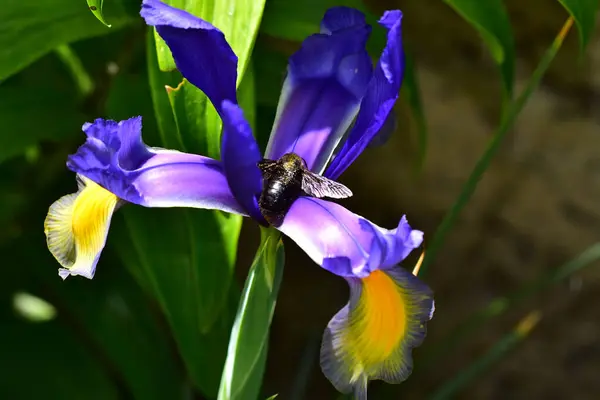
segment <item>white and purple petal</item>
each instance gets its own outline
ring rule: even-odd
[[[403,260],[412,250],[422,243],[422,232],[411,228],[404,216],[396,229],[388,230],[380,227],[337,204],[328,201],[306,197],[301,197],[293,203],[285,217],[282,224],[278,229],[297,243],[317,264],[339,276],[363,278],[369,275],[372,271],[389,269]]]
[[[346,141],[325,172],[325,176],[332,179],[337,179],[363,151],[384,125],[398,97],[404,74],[405,61],[401,33],[401,27],[402,13],[398,10],[387,11],[378,23],[388,29],[387,42],[379,61],[360,107],[355,124],[350,132]]]
[[[304,158],[309,169],[315,172],[322,172],[339,141],[354,119],[372,76],[372,64],[365,47],[371,29],[365,22],[364,17],[359,11],[344,7],[329,9],[322,22],[322,32],[308,37],[297,52],[290,58],[287,75],[279,102],[275,121],[265,156],[266,158],[277,159],[286,153],[293,152]]]
[[[170,49],[178,69],[186,79],[205,93],[219,113],[221,104],[225,100],[236,102],[237,57],[227,42],[223,33],[211,24],[187,12],[168,5],[158,0],[144,0],[142,5],[141,14],[147,24],[155,27],[157,32],[165,41]]]
[[[216,209],[244,215],[248,214],[235,198],[228,184],[222,163],[207,157],[168,150],[147,147],[141,140],[141,117],[136,117],[121,122],[99,119],[84,125],[83,129],[87,136],[86,143],[79,148],[77,152],[69,157],[67,164],[69,169],[90,179],[125,201],[148,207],[186,207]]]

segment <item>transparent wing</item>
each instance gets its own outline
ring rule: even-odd
[[[353,196],[351,190],[342,184],[311,172],[305,171],[302,178],[302,190],[308,195],[319,198],[326,197],[339,199],[340,198],[345,198]]]

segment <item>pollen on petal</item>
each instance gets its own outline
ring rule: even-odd
[[[47,244],[50,251],[63,268],[59,269],[59,276],[64,279],[70,275],[80,275],[89,279],[93,278],[97,262],[106,240],[112,215],[118,203],[117,196],[85,177],[78,176],[79,190],[75,193],[64,196],[51,205],[44,224],[44,229],[47,240]]]
[[[399,383],[407,379],[412,371],[412,359],[411,350],[422,342],[426,332],[425,323],[432,317],[433,303],[432,293],[429,288],[406,270],[398,267],[388,271],[376,270],[367,277],[360,279],[349,279],[351,294],[350,301],[330,322],[325,332],[321,350],[321,366],[324,373],[336,388],[343,393],[353,393],[357,399],[366,399],[366,389],[369,380],[380,379],[390,383]]]

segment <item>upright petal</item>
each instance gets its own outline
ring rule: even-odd
[[[86,143],[79,148],[77,152],[69,157],[67,165],[73,171],[92,180],[118,197],[129,202],[149,207],[188,207],[214,209],[241,214],[247,214],[243,207],[237,202],[230,189],[221,163],[208,157],[161,149],[147,147],[141,140],[141,118],[137,117],[120,122],[98,119],[92,123],[84,124],[83,129],[87,136]]]
[[[158,33],[165,41],[170,49],[178,69],[186,79],[205,93],[219,112],[221,104],[225,100],[236,101],[237,57],[227,42],[223,33],[211,24],[185,11],[167,5],[158,0],[143,0],[141,15],[148,25],[155,26]]]
[[[222,106],[223,129],[221,153],[226,177],[232,192],[237,200],[256,221],[264,222],[264,218],[259,210],[257,199],[260,195],[262,184],[261,173],[257,165],[261,158],[260,151],[249,124],[244,117],[242,109],[238,105],[226,100]]]
[[[389,115],[399,95],[404,73],[404,54],[401,35],[401,27],[402,13],[398,10],[386,12],[379,22],[383,26],[388,29],[387,42],[361,105],[355,124],[348,136],[347,140],[326,171],[325,176],[332,179],[337,179],[362,152],[383,126]]]
[[[306,39],[299,50],[290,58],[288,73],[279,101],[275,123],[272,130],[265,157],[272,159],[277,159],[286,153],[293,152],[304,158],[309,169],[319,173],[323,170],[335,148],[355,117],[372,75],[372,63],[364,47],[371,29],[365,22],[364,17],[360,12],[344,7],[338,7],[328,11],[322,22],[322,33],[313,35]]]
[[[389,230],[380,227],[337,204],[328,201],[306,197],[302,197],[295,201],[287,213],[282,224],[278,229],[295,241],[315,262],[331,272],[340,276],[364,278],[373,271],[392,267],[404,259],[412,250],[422,243],[422,232],[412,229],[404,216],[397,229]]]
[[[350,290],[350,302],[337,313],[329,323],[324,335],[321,350],[321,367],[325,375],[340,392],[345,393],[353,392],[357,400],[366,400],[367,386],[369,380],[380,379],[390,383],[399,383],[407,379],[412,371],[412,349],[421,344],[426,334],[426,322],[433,318],[434,302],[431,290],[415,276],[399,267],[383,271],[378,269],[363,279],[349,278]]]
[[[80,275],[89,279],[93,278],[100,254],[105,245],[112,215],[117,206],[118,198],[112,193],[84,177],[78,176],[78,192],[64,196],[51,205],[47,216],[44,225],[48,248],[63,268],[59,268],[59,275],[64,279],[70,275]]]

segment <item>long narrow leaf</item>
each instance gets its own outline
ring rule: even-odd
[[[218,400],[253,400],[257,398],[260,390],[261,380],[265,365],[270,326],[283,271],[284,257],[284,249],[278,232],[272,228],[261,228],[261,243],[245,283],[234,325],[231,334],[227,358],[222,376]]]
[[[441,400],[452,399],[462,389],[472,382],[479,376],[490,368],[504,357],[527,337],[534,327],[538,324],[542,314],[534,310],[527,315],[516,325],[514,329],[499,340],[485,353],[477,359],[451,379],[429,397],[430,400]]]
[[[472,25],[480,34],[487,45],[495,61],[499,66],[501,71],[504,90],[507,99],[511,99],[513,90],[515,63],[515,46],[510,23],[507,12],[502,0],[487,0],[483,1],[463,0],[443,0],[448,4]]]
[[[484,153],[471,173],[455,202],[445,216],[431,241],[420,271],[421,276],[425,274],[443,244],[448,233],[462,210],[467,204],[499,148],[505,136],[512,127],[527,101],[540,82],[544,74],[561,47],[563,42],[573,23],[573,19],[571,16],[566,22],[550,47],[546,52],[524,89],[515,102],[510,105],[494,135],[491,139]]]
[[[583,53],[594,32],[596,17],[599,5],[599,0],[558,0],[573,18],[577,26],[580,40],[580,51]]]

